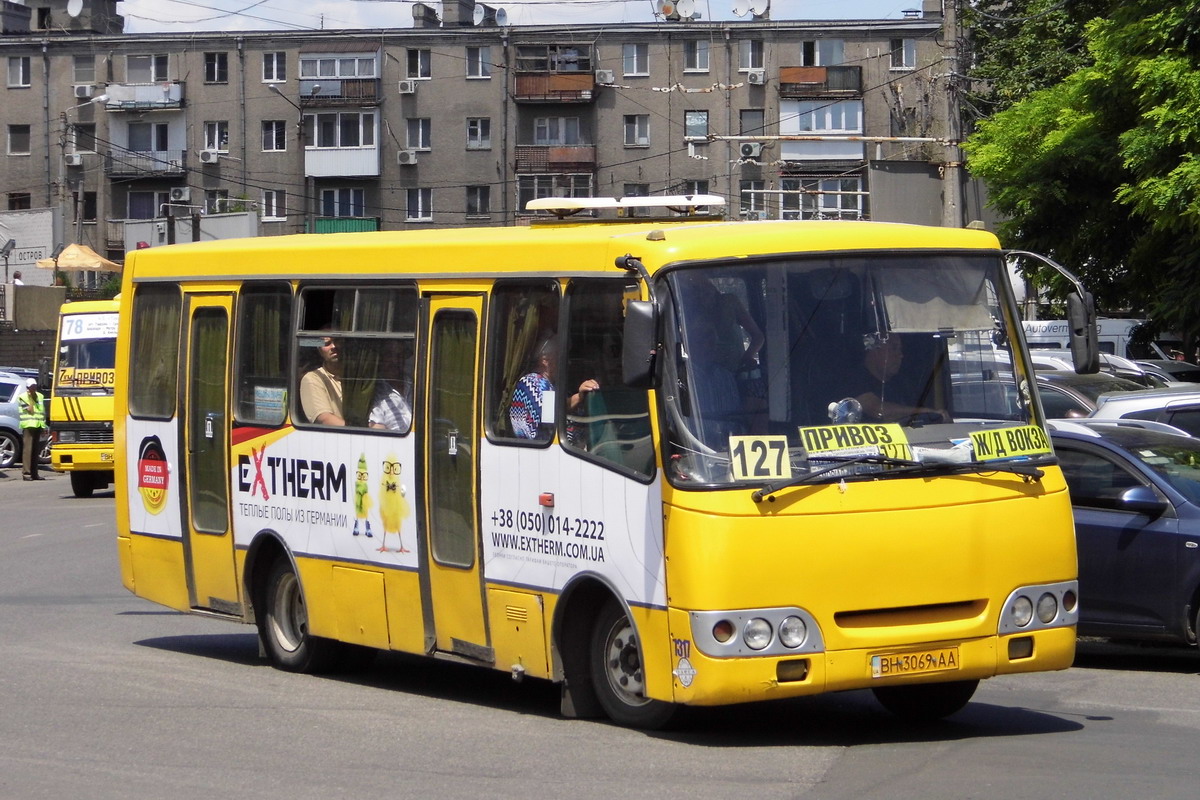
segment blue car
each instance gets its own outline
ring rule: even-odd
[[[1079,562],[1080,634],[1126,640],[1164,640],[1196,645],[1200,608],[1200,441],[1166,425],[1152,422],[1053,420],[1050,434],[1072,496]]]

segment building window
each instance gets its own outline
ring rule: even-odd
[[[27,124],[10,124],[8,127],[8,140],[7,153],[10,155],[29,155],[31,143],[31,126]]]
[[[894,70],[910,70],[914,68],[916,63],[916,39],[911,39],[890,39],[891,61],[890,68]]]
[[[286,194],[285,190],[278,189],[274,190],[264,190],[262,196],[262,207],[261,212],[263,220],[280,220],[285,219],[287,214],[286,207]]]
[[[835,66],[842,65],[844,61],[844,42],[840,39],[821,39],[819,40],[809,40],[801,42],[801,66]]]
[[[709,193],[709,180],[685,180],[683,183],[683,193],[686,195],[703,195]]]
[[[228,121],[209,121],[204,123],[204,149],[224,152],[228,151]]]
[[[304,135],[305,147],[332,148],[373,147],[375,143],[375,112],[328,112],[316,114],[306,114],[304,120]]]
[[[650,193],[649,184],[645,183],[624,183],[622,189],[622,197],[647,197]],[[627,209],[631,211],[634,209]]]
[[[546,117],[544,118],[536,118],[534,122],[534,145],[576,145],[581,143],[580,134],[579,117]]]
[[[638,114],[638,115],[624,115],[624,144],[628,147],[640,147],[649,146],[649,114]]]
[[[709,131],[708,124],[708,111],[701,110],[697,111],[685,111],[685,137],[707,137]]]
[[[407,51],[407,77],[411,79],[431,79],[431,51],[427,49],[408,48]]]
[[[218,189],[214,190],[206,190],[204,211],[209,214],[224,213],[230,211],[229,192],[225,189]]]
[[[640,44],[623,44],[623,76],[649,76],[648,53],[648,44],[642,43]]]
[[[763,42],[760,40],[740,40],[739,45],[739,71],[745,71],[753,69],[762,69],[764,65],[763,52]]]
[[[709,42],[705,40],[684,41],[684,72],[709,72]]]
[[[77,55],[73,57],[73,81],[77,84],[95,84],[95,58],[91,55]]]
[[[74,152],[87,152],[91,153],[96,152],[96,125],[93,123],[77,123],[72,126],[72,139]]]
[[[427,150],[431,149],[431,118],[407,118],[407,149]]]
[[[265,120],[262,124],[262,149],[267,152],[286,151],[286,122],[281,120]]]
[[[490,131],[490,118],[467,118],[467,149],[485,150],[491,148]]]
[[[322,217],[365,217],[365,190],[361,188],[341,188],[339,189],[323,189],[320,193],[320,204]]]
[[[28,87],[31,85],[31,60],[29,56],[17,56],[8,58],[8,80],[7,84],[9,88]]]
[[[283,52],[271,52],[263,54],[263,64],[262,79],[264,83],[281,82],[286,81],[286,54]]]
[[[740,211],[743,216],[757,216],[766,209],[765,196],[762,192],[765,187],[765,182],[761,180],[742,180],[739,185],[740,195]]]
[[[133,84],[148,84],[167,81],[169,59],[166,53],[149,55],[129,55],[126,59],[127,82]]]
[[[127,196],[127,219],[152,219],[159,216],[164,205],[170,203],[169,193],[165,191],[158,192],[152,191],[130,191]]]
[[[799,133],[862,133],[862,100],[833,101],[823,100],[800,101],[796,104],[798,111],[796,120]]]
[[[169,128],[167,123],[132,123],[128,125],[129,145],[129,150],[136,152],[162,152],[168,150],[169,136]]]
[[[205,64],[205,83],[219,83],[223,84],[228,82],[228,54],[224,52],[209,52],[204,54]]]
[[[338,78],[374,78],[376,74],[376,65],[374,56],[351,55],[330,55],[317,57],[302,57],[300,63],[300,75],[301,79]]]
[[[743,109],[739,111],[739,135],[761,135],[765,129],[765,112],[761,109]]]
[[[784,219],[862,219],[861,179],[857,177],[837,177],[833,178],[786,178],[781,181],[782,195],[782,215]]]
[[[485,217],[490,215],[490,186],[483,185],[466,187],[466,216],[471,217]]]
[[[516,72],[566,72],[591,71],[592,67],[591,48],[587,45],[564,44],[560,45],[521,45],[517,46],[516,65]]]
[[[492,65],[491,60],[491,49],[489,45],[480,47],[466,47],[467,78],[490,78]]]
[[[406,221],[432,221],[432,188],[409,188],[406,192],[407,197],[406,210]]]
[[[546,175],[518,175],[518,209],[524,211],[528,202],[533,199],[556,196],[575,197],[592,197],[592,174],[548,174]]]
[[[77,210],[76,215],[76,220],[81,219],[85,222],[95,222],[98,217],[98,193],[94,191],[84,191],[81,198],[78,192],[73,193],[74,205]]]
[[[32,207],[32,200],[31,193],[25,192],[11,192],[7,194],[7,210],[13,211],[20,210],[30,210]]]

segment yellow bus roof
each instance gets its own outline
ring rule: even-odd
[[[523,227],[499,227],[292,235],[222,240],[151,248],[129,252],[124,270],[136,279],[158,278],[205,279],[272,275],[286,278],[325,275],[402,274],[406,276],[456,276],[535,272],[569,275],[615,270],[614,259],[627,254],[640,259],[651,272],[673,262],[791,253],[932,249],[1000,249],[995,235],[984,231],[872,222],[832,221],[698,221],[682,218],[680,222],[649,221],[564,223]]]
[[[106,312],[114,312],[119,310],[120,302],[119,297],[108,300],[98,300],[72,301],[62,304],[59,314],[99,313]]]

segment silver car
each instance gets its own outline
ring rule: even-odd
[[[0,372],[0,470],[11,468],[19,465],[21,461],[22,435],[19,425],[19,411],[17,401],[18,395],[24,390],[27,379],[23,376],[7,372]],[[40,463],[50,463],[49,440],[47,435],[44,442],[43,451],[40,455]]]
[[[1089,418],[1102,420],[1127,419],[1146,420],[1164,423],[1184,430],[1193,436],[1200,436],[1200,386],[1193,384],[1178,384],[1169,387],[1131,392],[1122,392],[1101,395],[1097,401],[1097,408],[1090,414]]]

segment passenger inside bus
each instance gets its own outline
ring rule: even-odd
[[[412,389],[410,374],[406,367],[409,362],[406,352],[411,346],[398,340],[386,340],[383,344],[379,368],[381,377],[376,381],[375,392],[368,418],[368,427],[406,432],[411,428],[412,415],[410,398]]]
[[[344,426],[342,377],[343,367],[341,359],[340,342],[332,337],[323,337],[316,350],[321,362],[301,378],[300,393],[301,408],[307,421],[323,425]]]
[[[548,438],[552,435],[553,407],[549,402],[555,389],[554,383],[557,376],[557,345],[554,339],[547,339],[537,349],[533,370],[522,376],[513,390],[509,408],[509,418],[514,434],[519,438],[531,439]],[[578,390],[567,401],[567,413],[574,413],[581,405],[585,394],[599,389],[599,383],[593,379],[586,379],[579,386]]]

